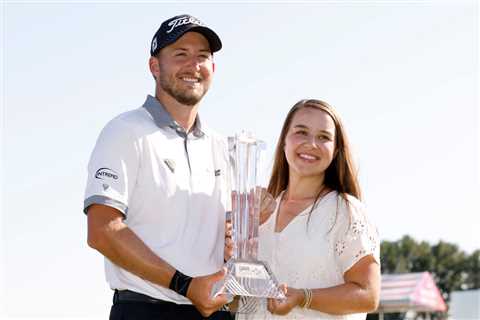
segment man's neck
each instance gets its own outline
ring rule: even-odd
[[[161,95],[157,94],[156,99],[163,105],[166,110],[176,122],[188,132],[192,129],[198,112],[198,108],[199,104],[192,106],[185,105],[180,103],[170,96],[165,94]]]

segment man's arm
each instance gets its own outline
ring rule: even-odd
[[[170,282],[176,271],[175,268],[159,257],[123,222],[121,213],[115,209],[108,206],[94,204],[89,207],[88,212],[88,245],[98,251],[115,264],[128,271],[144,279],[167,288],[169,288]],[[212,299],[210,295],[213,284],[224,276],[223,270],[214,274],[200,277],[195,277],[191,282],[186,295],[203,315],[207,316],[217,310],[227,302],[227,298],[221,295]]]
[[[91,205],[88,210],[88,245],[98,251],[115,264],[126,270],[142,278],[168,288],[171,279],[175,273],[175,269],[149,249],[145,244],[122,220],[122,214],[114,208],[103,205]]]

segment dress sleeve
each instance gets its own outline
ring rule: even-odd
[[[139,164],[139,152],[137,143],[131,128],[118,118],[108,123],[102,131],[98,138],[90,159],[88,166],[88,175],[84,201],[84,212],[87,213],[88,207],[93,204],[100,204],[112,207],[120,211],[126,218],[128,210],[129,199],[136,181]]]
[[[335,240],[334,245],[335,255],[339,269],[343,274],[362,258],[368,255],[372,255],[378,264],[380,264],[380,247],[378,231],[376,227],[367,216],[364,205],[356,199],[350,197],[348,202],[339,197],[337,209],[338,207],[336,226],[334,226],[335,233],[334,238]]]

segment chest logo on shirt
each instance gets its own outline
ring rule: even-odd
[[[118,179],[118,175],[116,172],[109,168],[101,168],[97,170],[95,174],[95,178],[100,179],[104,179],[108,178],[116,180]]]
[[[216,169],[214,172],[215,177],[220,176],[221,172],[221,169]]]

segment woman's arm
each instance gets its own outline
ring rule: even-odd
[[[361,259],[344,274],[345,283],[334,287],[313,290],[313,296],[310,308],[319,311],[331,314],[342,314],[371,312],[377,309],[379,301],[380,289],[380,267],[371,254]]]
[[[315,310],[325,313],[340,315],[345,314],[370,312],[376,310],[379,302],[380,288],[380,266],[372,255],[367,255],[361,259],[348,270],[344,274],[345,283],[333,287],[312,289],[312,299],[309,308]],[[305,297],[303,289],[287,288],[287,299],[284,301],[269,299],[268,306],[269,311],[275,314],[286,315],[295,307],[303,304]]]

